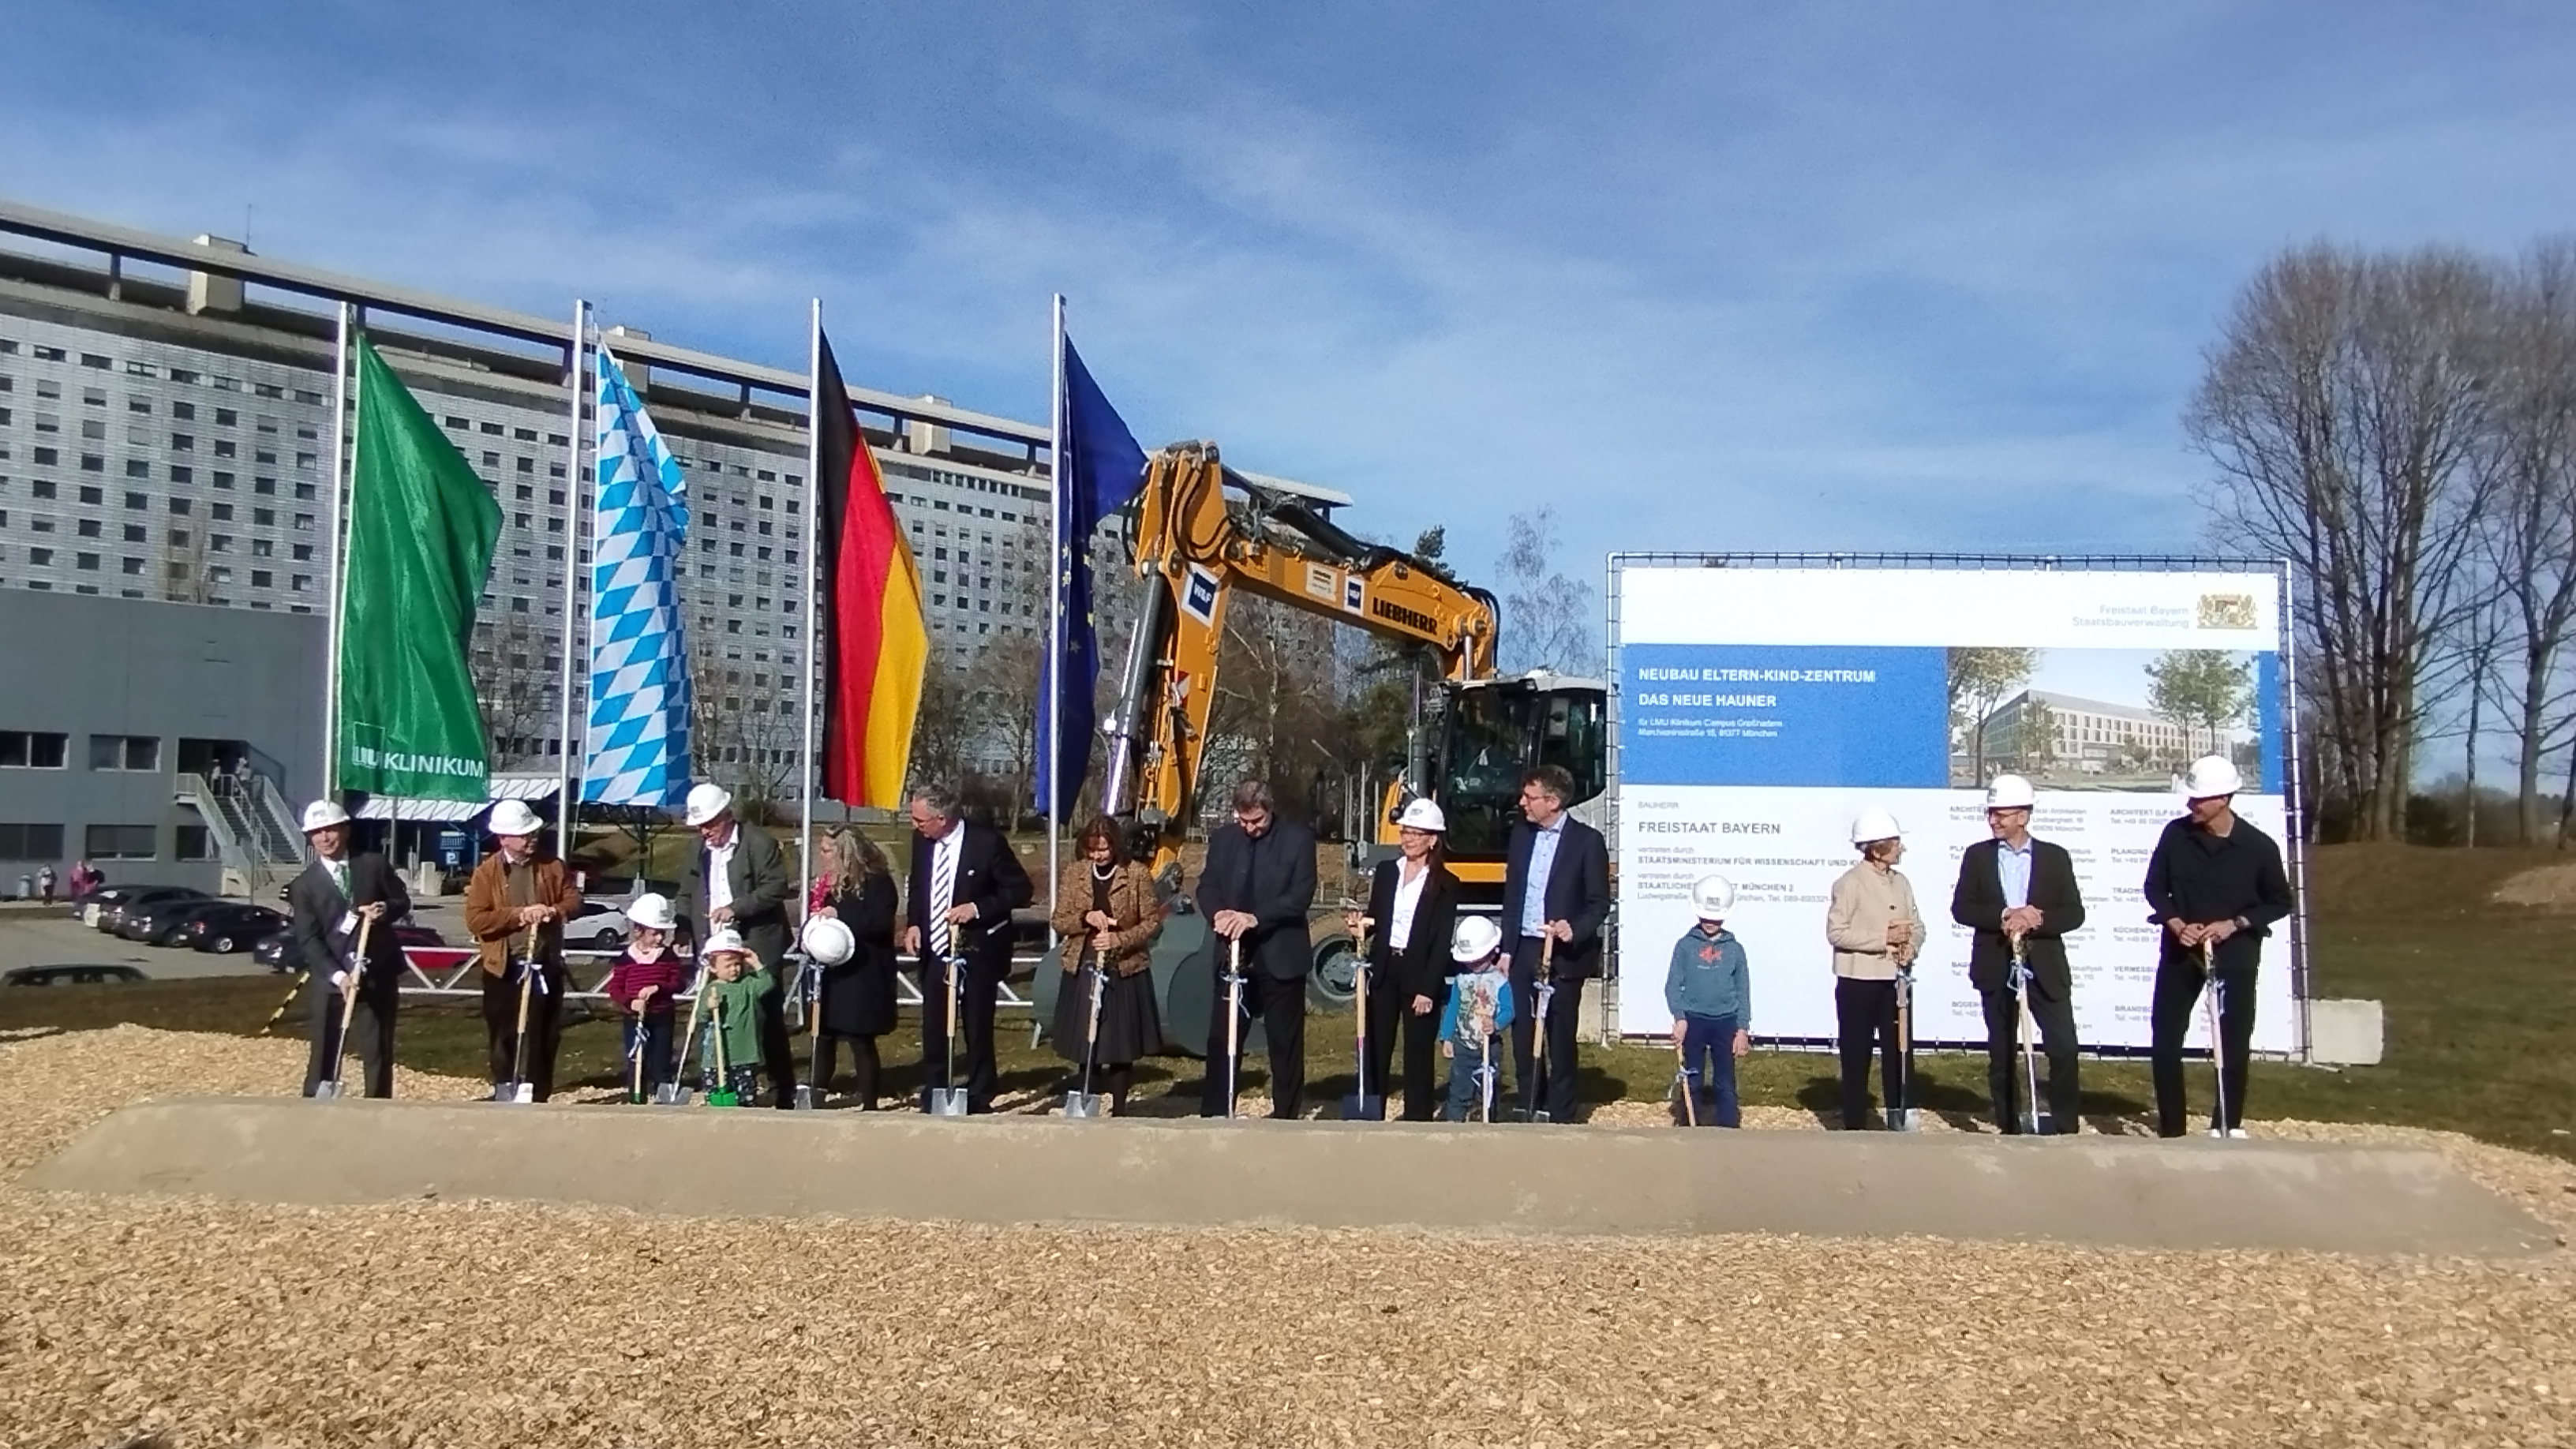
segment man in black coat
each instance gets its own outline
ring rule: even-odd
[[[951,788],[933,787],[917,790],[908,805],[914,835],[902,946],[922,961],[924,1081],[922,1107],[928,1111],[930,1088],[955,1084],[948,1016],[951,964],[962,957],[962,1008],[958,1018],[967,1057],[965,1083],[970,1114],[990,1113],[998,1084],[994,1032],[999,987],[1009,972],[1013,942],[1012,912],[1032,901],[1033,886],[1005,837],[993,827],[963,820],[960,799]]]
[[[699,834],[702,847],[687,858],[678,899],[681,921],[693,943],[703,943],[718,928],[731,927],[772,977],[758,1005],[762,1068],[774,1088],[774,1108],[792,1108],[796,1076],[792,1037],[784,1017],[785,982],[780,978],[789,938],[787,903],[796,892],[778,842],[765,831],[736,817],[730,793],[711,782],[693,786],[684,805],[684,822]]]
[[[1246,1009],[1261,1020],[1266,1040],[1274,1118],[1293,1119],[1300,1114],[1304,1081],[1303,1035],[1307,976],[1313,961],[1307,924],[1316,886],[1314,837],[1307,828],[1277,817],[1272,794],[1265,781],[1246,779],[1233,790],[1233,821],[1213,832],[1194,897],[1217,938],[1214,958],[1215,986],[1205,1061],[1202,1116],[1228,1116],[1227,1084],[1239,1078],[1241,1035],[1230,1071],[1226,1046],[1229,1007],[1224,978],[1231,942],[1241,941]]]
[[[1569,772],[1557,765],[1540,765],[1524,774],[1521,796],[1522,821],[1513,829],[1508,848],[1501,924],[1511,950],[1510,978],[1516,1010],[1511,1028],[1515,1086],[1529,1109],[1546,1111],[1553,1122],[1574,1121],[1579,1012],[1585,982],[1601,972],[1602,930],[1611,906],[1607,845],[1600,832],[1566,813],[1575,788]],[[1546,1014],[1547,1081],[1534,1081],[1533,1046],[1539,998],[1536,991],[1543,940],[1555,940],[1549,975],[1555,986]]]
[[[1973,930],[1970,981],[1981,995],[1988,1038],[1990,1099],[2001,1131],[2020,1134],[2018,1040],[2022,990],[2014,979],[2013,944],[2019,941],[2029,975],[2028,1004],[2048,1060],[2049,1132],[2074,1134],[2079,1122],[2078,1042],[2071,1002],[2071,975],[2062,938],[2084,925],[2085,911],[2071,858],[2065,848],[2032,837],[2028,829],[2036,793],[2028,780],[2003,774],[1989,785],[1986,814],[1993,837],[1965,850],[1951,906],[1954,921]]]
[[[2261,946],[2270,926],[2295,908],[2280,848],[2270,837],[2232,812],[2232,799],[2243,783],[2232,762],[2212,755],[2193,764],[2186,783],[2187,814],[2168,823],[2149,862],[2143,890],[2163,931],[2151,1010],[2151,1066],[2161,1137],[2182,1136],[2186,1109],[2182,1050],[2204,983],[2219,993],[2220,1080],[2225,1112],[2212,1114],[2212,1136],[2243,1137],[2242,1122]]]
[[[366,1097],[393,1096],[393,1041],[404,957],[393,927],[412,909],[408,891],[382,855],[349,856],[350,816],[336,801],[322,800],[306,807],[302,824],[316,857],[288,886],[292,938],[305,974],[304,988],[311,1022],[311,1051],[303,1095],[313,1096],[323,1079],[340,1080],[341,1036],[345,989],[357,991],[357,1007],[349,1025],[361,1057]],[[361,921],[370,922],[365,962],[353,961]],[[359,973],[355,984],[346,978],[353,966]]]

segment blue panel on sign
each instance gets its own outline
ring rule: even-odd
[[[2282,683],[2279,653],[2263,652],[2254,656],[2256,671],[2256,722],[2260,752],[2260,779],[2252,784],[2256,791],[2266,793],[2284,793],[2287,776],[2284,760],[2284,731],[2282,727]]]
[[[1634,644],[1621,650],[1620,774],[1624,783],[1645,784],[1902,788],[1944,788],[1948,783],[1947,651],[1939,648]]]

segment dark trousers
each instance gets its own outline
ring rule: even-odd
[[[1417,1015],[1412,1010],[1413,993],[1391,986],[1381,986],[1373,975],[1368,1000],[1368,1091],[1381,1096],[1387,1094],[1397,1046],[1402,1046],[1403,1121],[1433,1121],[1440,1115],[1435,1086],[1438,1057],[1438,1028],[1446,993],[1445,983],[1430,994],[1430,1011]]]
[[[393,1040],[399,993],[390,980],[381,986],[371,981],[362,991],[348,1031],[361,1058],[364,1096],[389,1099],[393,1094]],[[342,993],[329,985],[327,973],[314,973],[303,987],[310,1023],[311,1050],[303,1093],[310,1098],[323,1080],[343,1081],[341,1026],[344,1003]]]
[[[567,981],[561,966],[546,967],[528,992],[527,1045],[522,1058],[518,1028],[521,968],[514,962],[508,975],[483,974],[482,1012],[487,1030],[489,1080],[495,1085],[522,1079],[531,1084],[533,1100],[543,1103],[551,1095],[560,1036],[561,1004]]]
[[[842,1036],[826,1031],[815,1042],[811,1081],[817,1091],[827,1093],[835,1073],[837,1047],[845,1043],[851,1054],[855,1081],[853,1090],[864,1110],[874,1110],[877,1098],[880,1061],[875,1037],[865,1036]]]
[[[1245,1008],[1261,1021],[1265,1033],[1273,1117],[1292,1120],[1301,1112],[1305,1062],[1303,1038],[1306,1012],[1306,980],[1302,974],[1284,979],[1255,970],[1244,973]],[[1206,1072],[1201,1116],[1224,1117],[1233,1109],[1227,1090],[1240,1080],[1241,1032],[1237,1033],[1234,1060],[1229,1065],[1226,1047],[1228,1000],[1222,968],[1216,969],[1215,991],[1205,1058]]]
[[[2047,1063],[2048,1132],[2067,1135],[2077,1131],[2079,1118],[2078,1047],[2071,1001],[2030,993],[2030,1010]],[[2023,1069],[2019,1042],[2021,993],[2009,989],[1980,992],[1987,1033],[1989,1091],[1992,1108],[2002,1133],[2020,1134]]]
[[[2183,1136],[2187,1111],[2183,1044],[2196,1016],[2204,981],[2198,954],[2166,950],[2159,960],[2151,1007],[2151,1069],[2161,1137]],[[2223,965],[2216,971],[2216,987],[2220,994],[2221,1081],[2225,1098],[2225,1121],[2218,1120],[2213,1102],[2212,1126],[2232,1129],[2242,1126],[2251,1036],[2255,1022],[2257,957],[2250,954],[2242,962]]]
[[[1873,1049],[1880,1055],[1882,1099],[1890,1110],[1909,1105],[1905,1096],[1911,1073],[1910,1040],[1900,1050],[1897,1017],[1898,987],[1897,981],[1837,977],[1835,993],[1839,1046],[1842,1126],[1849,1131],[1867,1127],[1870,1105],[1868,1074]]]
[[[773,1106],[780,1109],[792,1108],[796,1074],[792,1034],[785,1015],[786,984],[776,978],[782,963],[767,963],[772,975],[771,986],[757,1000],[758,1025],[762,1059],[761,1068],[773,1087]]]
[[[1731,1015],[1715,1017],[1685,1014],[1681,1060],[1696,1099],[1697,1124],[1706,1127],[1739,1128],[1741,1124],[1736,1082],[1734,1046],[1738,1017]]]
[[[673,1080],[673,1014],[667,1011],[625,1016],[621,1021],[622,1044],[627,1058],[627,1081],[632,1092],[636,1078],[635,1060],[640,1035],[642,1056],[641,1091],[644,1099],[649,1100],[655,1089]]]
[[[923,1109],[927,1111],[931,1088],[962,1086],[967,1092],[969,1113],[989,1113],[998,1087],[998,1071],[994,1051],[994,1031],[1002,969],[969,957],[960,975],[963,997],[958,1026],[963,1038],[964,1062],[952,1064],[949,1020],[951,989],[949,963],[933,960],[923,962]]]
[[[1512,1052],[1514,1100],[1524,1109],[1544,1110],[1554,1122],[1574,1121],[1578,1044],[1577,1024],[1585,979],[1558,975],[1548,1010],[1544,1084],[1534,1081],[1534,1052],[1537,1005],[1536,980],[1542,942],[1536,937],[1523,937],[1514,948],[1509,977],[1515,1016],[1509,1028]]]

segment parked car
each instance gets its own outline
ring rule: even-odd
[[[137,884],[108,887],[90,897],[83,909],[83,919],[85,923],[103,931],[113,932],[112,914],[128,905],[139,901],[180,896],[202,897],[205,893],[188,888]]]
[[[397,942],[425,969],[441,969],[453,967],[471,955],[470,949],[447,946],[441,933],[433,928],[403,922],[394,927]],[[251,960],[276,972],[291,972],[303,969],[291,930],[280,928],[251,946]]]
[[[200,895],[170,897],[155,901],[133,903],[121,908],[113,934],[124,940],[158,945],[168,933],[198,911],[223,903],[218,900]]]
[[[204,892],[184,887],[153,887],[108,907],[98,922],[98,928],[110,934],[133,939],[127,936],[127,924],[136,917],[172,903],[202,901],[209,899]]]
[[[586,899],[566,924],[565,941],[567,946],[577,949],[585,946],[602,951],[621,951],[631,930],[631,923],[625,914],[623,905]]]
[[[299,970],[300,962],[291,930],[282,928],[256,941],[251,948],[251,959],[256,964],[264,966],[273,972],[286,973]]]
[[[229,954],[249,949],[267,936],[284,931],[290,919],[286,914],[265,906],[239,902],[226,902],[191,914],[179,928],[174,944],[184,944],[204,953]]]
[[[0,985],[14,987],[135,983],[147,980],[147,974],[135,967],[119,964],[66,964],[19,967],[0,973]]]

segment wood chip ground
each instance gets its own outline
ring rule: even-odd
[[[0,1190],[0,1446],[475,1446],[1430,1445],[2576,1445],[2576,1256],[2503,1263],[2262,1253],[2153,1253],[1780,1237],[1549,1241],[1389,1232],[989,1229],[852,1220],[674,1222],[612,1212],[449,1202],[327,1212]],[[0,1171],[13,1176],[122,1103],[160,1094],[292,1091],[302,1067],[296,1044],[124,1029],[0,1042]],[[2576,1171],[2438,1133],[2267,1122],[2266,1135],[2421,1143],[2576,1234]],[[407,1096],[471,1098],[479,1084],[404,1076]],[[1758,1112],[1755,1130],[1813,1127],[1803,1113]]]

